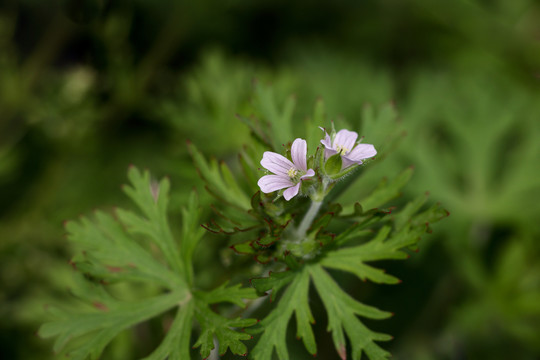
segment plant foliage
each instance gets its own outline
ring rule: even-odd
[[[193,289],[193,252],[205,231],[199,227],[200,211],[197,198],[194,192],[183,212],[182,236],[180,241],[175,240],[168,224],[167,213],[169,182],[166,178],[157,183],[151,180],[149,172],[141,172],[133,166],[127,174],[132,185],[124,187],[125,192],[139,208],[140,214],[118,208],[114,216],[97,211],[93,220],[85,217],[76,222],[71,220],[66,225],[69,240],[84,250],[71,259],[73,265],[82,275],[72,291],[82,301],[90,306],[83,312],[73,312],[51,309],[57,319],[42,326],[39,332],[42,337],[56,336],[54,350],[59,353],[67,345],[83,337],[86,340],[66,353],[73,359],[97,359],[115,336],[125,329],[170,311],[175,311],[176,315],[162,342],[146,359],[190,359],[190,346],[200,347],[201,357],[206,358],[214,347],[214,335],[219,341],[219,352],[224,353],[229,349],[236,354],[245,354],[247,349],[243,342],[251,337],[235,329],[255,324],[256,319],[226,318],[210,309],[212,304],[226,302],[245,307],[244,299],[256,298],[255,290],[237,285],[229,286],[225,284],[208,292]],[[138,286],[146,284],[159,287],[149,298],[127,300],[116,298],[111,284],[126,283]],[[193,346],[190,341],[194,320],[199,324],[201,332]]]
[[[287,202],[281,195],[256,191],[253,183],[261,176],[256,166],[264,149],[278,150],[280,143],[285,143],[285,156],[297,156],[282,130],[289,136],[296,130],[292,122],[295,106],[294,98],[286,99],[283,111],[279,109],[271,89],[256,83],[254,116],[238,118],[248,126],[254,140],[239,157],[241,175],[231,170],[228,164],[204,156],[192,142],[187,143],[189,150],[208,191],[219,204],[211,206],[215,215],[200,228],[201,215],[197,197],[194,192],[183,210],[180,242],[176,241],[167,219],[169,180],[153,181],[149,174],[132,167],[127,174],[132,185],[124,187],[124,191],[139,208],[140,213],[119,209],[112,215],[97,211],[93,219],[84,218],[67,224],[68,238],[81,250],[72,260],[73,266],[83,274],[73,292],[91,307],[85,311],[65,312],[55,311],[57,319],[42,326],[39,333],[45,337],[56,336],[55,352],[71,346],[67,353],[74,359],[98,358],[113,338],[126,329],[166,313],[177,312],[161,343],[146,359],[190,359],[190,347],[199,348],[201,358],[206,358],[214,351],[224,354],[228,350],[237,355],[247,355],[246,341],[257,335],[249,358],[256,360],[272,360],[275,352],[280,360],[291,359],[287,346],[287,331],[291,318],[295,318],[297,334],[310,354],[317,355],[317,339],[311,326],[316,320],[311,309],[311,293],[317,293],[326,311],[327,328],[340,358],[358,360],[365,354],[372,360],[389,358],[390,353],[379,344],[393,338],[389,335],[370,330],[362,319],[385,319],[393,314],[356,300],[335,277],[334,272],[348,272],[361,280],[381,284],[398,284],[399,279],[376,266],[377,261],[406,259],[432,224],[449,214],[437,204],[426,208],[427,195],[423,195],[401,207],[388,207],[411,178],[414,169],[408,168],[391,180],[382,180],[363,200],[338,202],[339,195],[350,187],[369,170],[369,165],[342,165],[340,153],[328,158],[321,147],[306,158],[307,165],[316,174],[299,185],[299,195]],[[197,290],[193,262],[194,251],[205,232],[204,228],[213,233],[226,236],[240,259],[247,256],[262,264],[262,268],[247,267],[243,274],[252,278],[250,289],[226,283],[208,291]],[[214,310],[216,304],[227,302],[246,309],[247,301],[269,293],[274,306],[259,322],[253,318],[230,317]],[[366,130],[376,121],[388,124],[390,130],[376,136],[388,143],[381,147],[377,158],[384,159],[396,139],[395,110],[384,106],[378,114],[366,107]],[[145,284],[152,289],[147,297],[139,299],[122,299],[115,295],[114,285],[119,284]],[[304,122],[309,144],[316,144],[316,133],[311,130],[325,124],[324,103],[318,100],[312,117]],[[198,337],[191,341],[194,322],[198,325]],[[258,300],[250,311],[257,311]],[[80,346],[76,339],[86,339]]]

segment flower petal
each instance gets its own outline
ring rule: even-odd
[[[332,149],[332,143],[331,138],[327,132],[325,130],[325,138],[319,141],[323,144],[325,149],[325,159],[329,159],[328,158],[338,152]],[[324,129],[322,128],[320,129],[324,131]]]
[[[277,175],[283,175],[288,176],[287,173],[291,168],[295,167],[292,162],[283,156],[279,154],[272,152],[264,152],[263,157],[260,163],[263,167]]]
[[[307,170],[306,174],[300,177],[301,180],[303,180],[307,178],[313,177],[315,174],[315,173],[313,169],[308,169],[310,170]]]
[[[258,185],[263,193],[270,193],[274,191],[289,187],[294,186],[294,183],[288,177],[284,177],[279,175],[266,175],[258,180]]]
[[[299,181],[299,183],[291,187],[290,187],[283,192],[283,197],[288,201],[292,198],[298,194],[301,183]]]
[[[325,138],[319,141],[326,147],[324,148],[331,149],[332,147],[332,143],[330,135],[325,131]]]
[[[342,170],[347,168],[355,164],[362,164],[362,162],[361,160],[357,161],[353,161],[348,159],[346,156],[342,156]]]
[[[352,161],[358,161],[369,158],[374,157],[377,153],[377,152],[372,144],[358,144],[352,151],[346,155],[346,158]]]
[[[291,157],[293,162],[297,169],[307,171],[307,165],[306,161],[307,151],[307,145],[306,141],[300,138],[296,138],[291,147]]]
[[[356,132],[347,130],[342,128],[336,135],[334,139],[332,148],[338,150],[338,146],[347,150],[343,154],[346,154],[352,150],[358,137],[358,135]]]
[[[326,160],[330,157],[338,153],[337,152],[337,151],[333,149],[325,148],[325,160]]]

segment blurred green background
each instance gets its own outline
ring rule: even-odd
[[[404,281],[400,286],[372,286],[349,281],[348,289],[364,302],[397,313],[392,319],[367,325],[396,337],[386,345],[397,359],[539,359],[540,348],[540,2],[531,0],[407,1],[308,1],[260,0],[201,1],[5,0],[0,5],[0,314],[0,358],[5,359],[52,359],[51,341],[38,338],[34,333],[46,318],[45,304],[65,300],[73,272],[67,263],[72,253],[64,238],[62,222],[99,207],[130,206],[120,190],[129,163],[151,170],[155,177],[170,176],[172,183],[172,225],[192,187],[198,187],[205,203],[210,204],[184,145],[188,138],[207,155],[232,162],[249,138],[249,132],[234,116],[253,112],[253,80],[272,90],[279,105],[292,93],[298,98],[295,118],[299,123],[311,113],[316,99],[323,98],[329,118],[361,131],[366,105],[376,111],[397,110],[400,130],[407,134],[391,156],[371,169],[372,187],[381,176],[392,176],[411,164],[415,166],[415,175],[403,194],[404,201],[428,190],[452,215],[436,226],[432,235],[423,239],[420,252],[405,263],[383,264]],[[200,283],[210,287],[224,280],[211,277],[217,265],[204,263],[207,259],[231,257],[219,248],[224,241],[209,235],[204,249],[199,250]],[[142,330],[125,338],[110,358],[126,359],[144,356],[157,341]],[[320,359],[333,359],[337,357],[325,333],[324,314],[319,314]],[[311,358],[292,335],[291,349],[294,360]],[[369,143],[384,128],[361,133]]]

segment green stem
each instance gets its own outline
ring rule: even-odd
[[[309,209],[305,215],[296,231],[296,236],[297,240],[301,241],[305,236],[307,231],[311,225],[321,206],[323,202],[322,201],[312,201],[311,205]]]

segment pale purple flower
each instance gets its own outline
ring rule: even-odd
[[[325,131],[325,139],[319,141],[325,146],[325,159],[328,159],[331,155],[340,154],[342,159],[342,169],[346,168],[354,164],[362,164],[362,160],[374,157],[377,153],[377,152],[372,144],[355,144],[358,137],[357,132],[342,129],[332,138],[322,127],[321,130]]]
[[[265,175],[258,181],[258,185],[263,193],[269,193],[286,188],[282,196],[288,201],[298,194],[301,185],[301,181],[315,175],[314,169],[307,169],[307,144],[305,140],[298,138],[294,140],[291,149],[291,154],[292,162],[282,155],[272,152],[264,152],[263,157],[260,163],[266,169],[273,173],[273,175]]]

